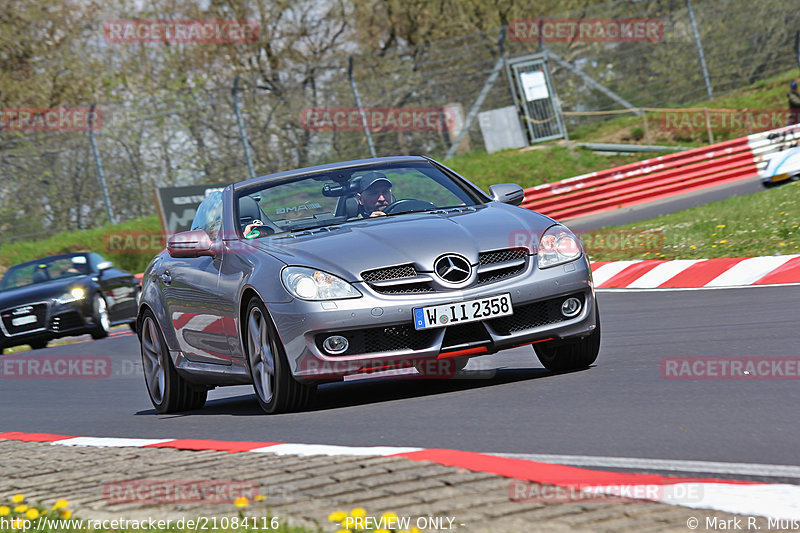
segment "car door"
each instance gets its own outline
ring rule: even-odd
[[[171,258],[159,268],[158,281],[161,287],[162,295],[181,350],[187,359],[194,362],[231,365],[231,355],[226,337],[223,319],[225,315],[223,303],[225,296],[219,282],[222,255],[183,258]],[[222,213],[221,193],[215,190],[199,205],[191,230],[204,230],[215,243],[221,240],[220,232]]]

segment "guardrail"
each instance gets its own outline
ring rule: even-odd
[[[658,157],[614,168],[578,176],[526,189],[522,207],[537,211],[557,219],[569,219],[635,205],[758,176],[770,159],[783,150],[800,145],[800,124],[759,133],[703,147]]]

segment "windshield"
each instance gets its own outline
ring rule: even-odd
[[[256,238],[268,235],[400,214],[476,205],[482,201],[476,192],[457,182],[428,162],[368,166],[324,172],[248,190],[238,198],[240,228],[245,238]]]
[[[82,276],[89,273],[89,267],[86,255],[81,255],[53,258],[43,258],[36,261],[11,267],[5,274],[0,282],[0,291],[8,290],[53,280]]]

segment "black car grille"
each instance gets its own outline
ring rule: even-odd
[[[50,321],[50,329],[56,332],[61,332],[84,327],[85,323],[80,313],[76,311],[70,311],[54,316]]]
[[[581,292],[553,299],[514,307],[512,315],[488,320],[487,324],[499,335],[506,335],[568,320],[561,314],[561,305],[563,301],[570,297],[578,298],[583,304],[584,296]]]
[[[43,303],[36,303],[38,304],[20,306],[3,310],[0,314],[6,332],[12,336],[44,328],[47,314],[47,304]],[[35,317],[31,322],[20,324],[19,319],[32,316]],[[20,309],[31,308],[24,311],[26,312],[19,312]],[[13,325],[15,320],[17,320],[17,325]]]
[[[417,331],[411,325],[397,325],[394,326],[371,328],[349,332],[323,333],[316,336],[316,344],[322,353],[326,353],[322,346],[323,341],[329,336],[334,334],[343,336],[348,340],[349,346],[347,350],[336,356],[348,356],[364,354],[397,351],[420,350],[430,347],[434,342],[437,332],[430,330]]]
[[[412,264],[400,265],[366,271],[361,273],[362,279],[368,283],[372,289],[379,293],[391,295],[402,294],[414,294],[432,292],[435,290],[429,281],[421,281],[417,278],[418,274],[415,268]],[[409,280],[407,282],[389,285],[381,285],[375,283],[377,282],[394,281],[401,281],[405,279]]]
[[[527,250],[519,248],[506,249],[484,252],[479,255],[479,264],[477,285],[482,285],[492,283],[514,277],[520,274],[526,269],[528,253]]]
[[[411,263],[364,271],[360,276],[377,293],[391,295],[428,293],[443,289],[434,283],[429,274],[420,274]],[[482,285],[510,278],[520,274],[526,269],[528,253],[526,249],[518,248],[507,248],[479,253],[478,277],[476,285]],[[397,282],[388,285],[384,282]]]

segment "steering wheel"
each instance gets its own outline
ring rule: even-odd
[[[435,209],[437,205],[426,201],[415,199],[400,199],[389,204],[383,211],[383,212],[388,214],[396,212],[400,213],[420,210]]]

